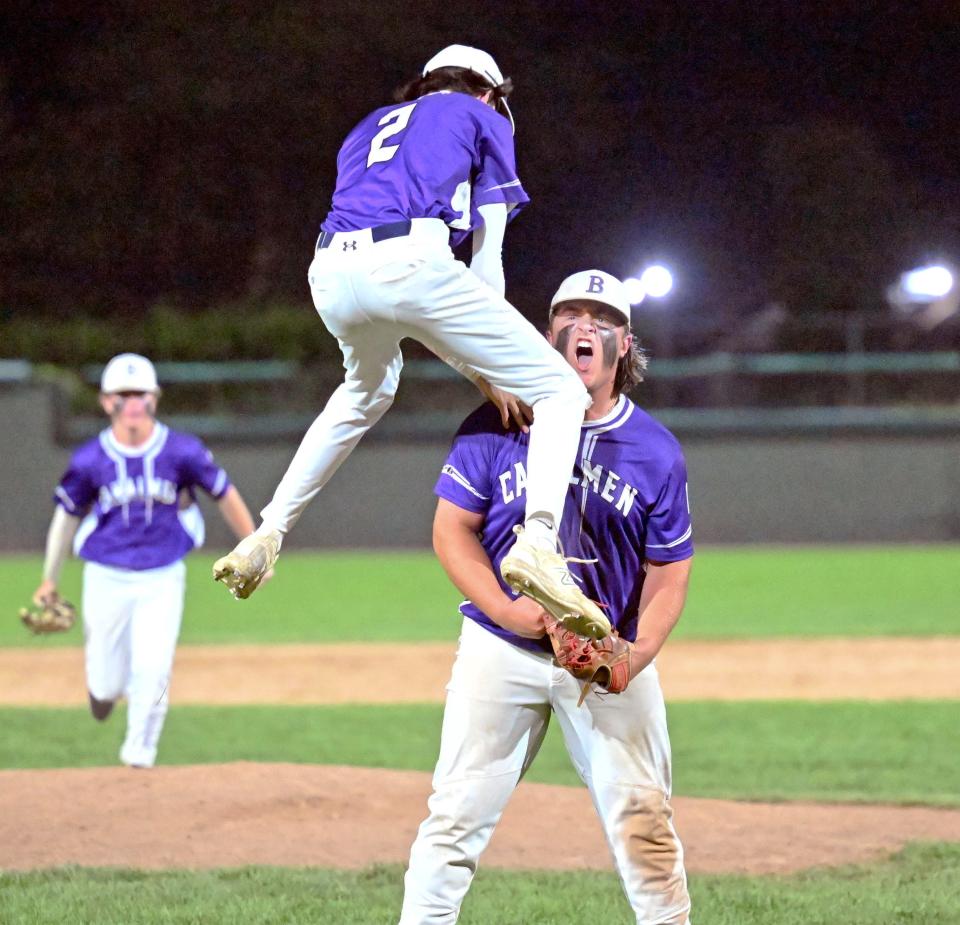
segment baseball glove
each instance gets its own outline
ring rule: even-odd
[[[614,631],[602,639],[596,640],[573,632],[551,617],[545,621],[548,636],[554,651],[556,664],[584,683],[578,705],[582,702],[592,683],[609,693],[621,693],[630,684],[631,652],[630,644]]]
[[[21,608],[19,612],[20,619],[33,634],[42,634],[58,632],[65,632],[71,629],[76,620],[76,609],[73,604],[54,594],[43,599],[40,606],[33,604],[29,607]]]

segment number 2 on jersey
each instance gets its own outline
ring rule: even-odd
[[[399,143],[385,146],[383,142],[403,131],[406,127],[417,102],[395,109],[380,119],[377,125],[384,126],[374,137],[371,142],[367,162],[368,169],[373,163],[386,162],[392,159],[399,147]]]

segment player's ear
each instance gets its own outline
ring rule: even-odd
[[[621,358],[627,355],[634,341],[634,336],[632,333],[627,333],[623,338],[623,342],[619,354]]]
[[[104,393],[100,393],[99,397],[99,401],[102,409],[108,416],[112,416],[119,411],[122,404],[122,399],[115,395]]]

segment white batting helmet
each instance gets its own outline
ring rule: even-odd
[[[458,44],[453,44],[441,50],[430,59],[423,68],[423,77],[440,68],[451,67],[461,68],[471,71],[489,82],[494,89],[504,84],[504,76],[493,58],[489,53],[474,47]],[[506,99],[502,97],[498,101],[498,107],[502,107],[503,113],[510,122],[512,130],[515,129],[515,123]]]
[[[600,303],[614,310],[622,319],[623,323],[629,327],[631,323],[630,302],[623,284],[619,279],[601,270],[591,269],[572,274],[564,279],[551,302],[550,315],[560,303],[571,301],[592,301]]]
[[[123,353],[112,358],[104,368],[101,378],[101,392],[107,394],[128,391],[135,392],[158,392],[159,388],[155,369],[151,361],[145,357],[132,353]]]

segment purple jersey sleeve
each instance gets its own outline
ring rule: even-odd
[[[190,481],[192,485],[199,486],[215,499],[221,499],[231,484],[224,469],[217,465],[211,452],[199,439],[190,437],[189,441],[184,441],[185,456],[183,462],[185,476]]]
[[[686,467],[683,456],[678,454],[666,477],[661,491],[649,516],[647,527],[646,558],[653,561],[673,562],[689,558],[693,555],[692,530]]]
[[[456,435],[435,487],[435,494],[466,510],[477,513],[485,513],[489,508],[492,495],[493,455],[495,447],[495,438],[490,432],[486,422],[489,417],[486,405],[466,419]]]
[[[76,450],[71,457],[68,467],[54,492],[54,501],[61,506],[72,516],[82,517],[98,495],[98,487],[90,477],[90,457],[92,453],[91,444],[86,444]]]
[[[477,207],[492,203],[504,203],[511,207],[510,214],[511,218],[529,199],[517,174],[513,138],[507,121],[493,113],[493,118],[483,118],[481,130],[478,137],[478,165],[474,182],[473,205]]]

